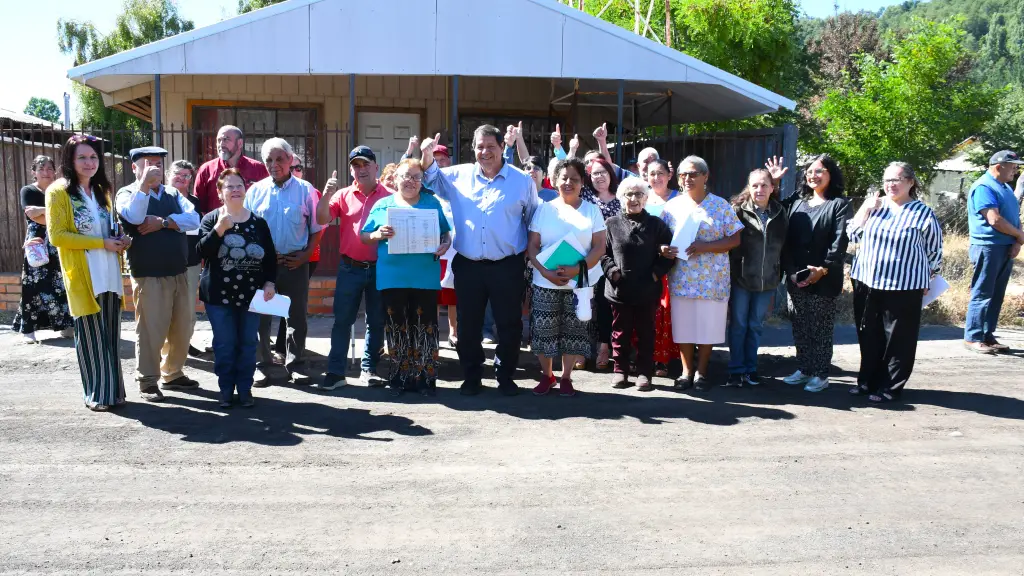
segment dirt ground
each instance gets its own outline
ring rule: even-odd
[[[648,394],[610,389],[607,374],[580,373],[577,398],[500,397],[492,387],[473,399],[457,395],[458,369],[449,361],[438,397],[399,396],[353,385],[328,393],[299,383],[256,391],[256,409],[218,409],[211,362],[190,360],[188,373],[203,384],[197,393],[169,392],[166,404],[142,404],[133,381],[132,325],[126,321],[122,348],[129,404],[116,412],[97,414],[84,410],[74,349],[67,340],[25,346],[7,329],[0,334],[0,574],[666,574],[1024,574],[1024,380],[1021,376],[1024,332],[1000,334],[1017,352],[997,358],[977,357],[961,348],[958,328],[927,328],[922,335],[917,369],[903,406],[872,407],[846,393],[858,366],[857,344],[851,328],[838,328],[833,387],[815,395],[774,381],[756,389],[715,389],[702,394],[678,394],[665,387]],[[788,329],[772,328],[762,351],[762,374],[781,377],[794,369]],[[312,321],[313,369],[324,367],[331,319]],[[520,384],[535,383],[537,362],[524,351]],[[723,377],[725,350],[716,350],[713,376]],[[201,321],[194,342],[210,343],[209,325]]]

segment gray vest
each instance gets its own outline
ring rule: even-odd
[[[187,236],[176,230],[165,229],[143,235],[138,231],[138,227],[122,220],[123,228],[132,241],[127,253],[129,266],[132,277],[138,278],[147,277],[169,277],[184,273],[187,266]],[[166,188],[158,201],[150,195],[147,216],[166,218],[170,215],[181,213],[177,200]]]

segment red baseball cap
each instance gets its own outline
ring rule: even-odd
[[[447,147],[443,145],[437,145],[434,150],[434,154],[438,153],[442,153],[446,156],[450,157],[450,153]]]

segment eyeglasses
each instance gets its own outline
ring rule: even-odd
[[[418,183],[423,181],[423,175],[417,175],[411,176],[407,174],[397,174],[395,178],[402,180],[407,180],[412,181]]]
[[[638,191],[627,191],[622,195],[626,198],[640,198],[645,197],[646,193]]]
[[[695,179],[704,174],[694,171],[689,171],[687,172],[680,172],[679,175],[681,179]]]
[[[300,165],[295,165],[297,166],[292,166],[290,169],[292,173],[299,172],[299,173],[303,172],[303,167]]]
[[[906,179],[902,177],[901,178],[891,179],[885,179],[884,178],[883,183],[887,185],[889,184],[896,185]]]
[[[178,178],[180,178],[184,180],[191,180],[194,176],[190,173],[177,173],[173,175],[173,177]]]
[[[809,169],[808,168],[807,173],[813,175],[817,175],[819,176],[824,174],[828,171],[825,169]]]

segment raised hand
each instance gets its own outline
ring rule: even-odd
[[[508,125],[506,131],[504,138],[504,142],[507,147],[515,147],[517,138],[516,131],[516,127],[512,125]]]
[[[438,133],[432,138],[425,138],[420,145],[421,152],[425,161],[428,158],[433,159],[433,153],[440,139],[440,133]]]
[[[782,179],[789,169],[783,165],[784,161],[784,157],[773,156],[765,163],[765,167],[769,172],[774,180],[778,181]]]
[[[517,140],[522,140],[523,138],[523,130],[522,121],[519,121],[518,125],[516,129],[516,134]]]
[[[556,124],[555,130],[551,135],[550,140],[553,147],[561,147],[562,139],[560,129],[560,125]]]
[[[335,192],[339,189],[340,183],[339,183],[337,170],[333,170],[331,177],[327,181],[325,185],[323,195],[329,197]]]
[[[598,143],[605,142],[607,141],[608,132],[607,131],[607,124],[602,122],[602,125],[595,129],[593,133],[593,136]]]
[[[409,141],[406,153],[407,156],[412,156],[419,147],[420,143],[418,137],[414,135],[409,140]]]
[[[580,145],[580,141],[577,134],[574,134],[573,138],[570,141],[569,146],[569,150],[568,155],[575,157]]]

